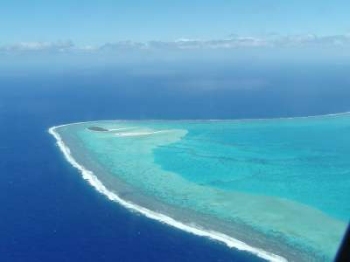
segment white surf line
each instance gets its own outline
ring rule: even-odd
[[[116,136],[120,137],[124,137],[141,136],[147,136],[155,134],[162,133],[171,132],[171,130],[161,130],[157,131],[152,131],[146,132],[148,131],[142,132],[143,131],[135,132],[129,132],[115,133]]]
[[[195,120],[187,119],[180,119],[175,121],[207,121],[214,122],[237,121],[260,121],[279,120],[292,120],[316,118],[329,117],[336,117],[346,115],[350,115],[350,111],[346,111],[344,112],[336,113],[332,113],[320,115],[299,116],[291,117],[281,117],[261,118],[247,118],[237,119],[233,118],[225,119],[205,119],[199,120],[193,119]]]
[[[108,133],[108,132],[110,133],[118,131],[131,130],[136,128],[134,127],[125,127],[121,128],[107,129],[105,130],[107,131],[100,131],[92,130],[88,128],[85,129],[89,129],[87,130],[94,132],[101,132]],[[89,123],[87,122],[80,122],[83,123]],[[70,124],[68,125],[72,125],[74,124]]]
[[[137,128],[135,127],[124,127],[122,128],[108,129],[108,132],[118,131],[127,130],[131,130]]]
[[[60,125],[52,127],[53,128],[57,128],[72,125],[91,123],[100,122],[116,121],[125,123],[130,122],[139,122],[160,121],[176,122],[179,121],[199,121],[197,122],[204,121],[212,122],[219,121],[232,121],[263,120],[273,120],[275,119],[280,120],[287,119],[285,120],[292,119],[296,119],[301,118],[299,119],[308,118],[330,117],[333,116],[340,116],[349,114],[350,116],[350,111],[346,111],[344,112],[335,113],[331,113],[320,115],[301,116],[291,117],[283,117],[261,118],[247,118],[237,119],[233,118],[223,119],[176,119],[172,120],[166,119],[113,119],[93,120],[77,122],[76,122]],[[124,128],[128,128],[130,127],[126,127]],[[131,127],[129,128],[133,128],[135,127]]]
[[[273,119],[282,120],[284,119],[289,120],[304,119],[313,118],[330,117],[334,117],[346,115],[350,114],[350,111],[346,111],[346,112],[335,113],[331,113],[322,115],[314,115],[306,116],[288,117],[270,118],[255,119],[258,120],[275,120]],[[254,119],[247,119],[250,120],[256,120]]]
[[[130,210],[135,211],[151,219],[155,220],[173,227],[195,235],[209,238],[226,244],[228,247],[251,253],[263,259],[274,262],[286,262],[287,260],[282,257],[266,251],[259,248],[255,248],[243,242],[226,235],[219,232],[207,230],[180,222],[166,215],[159,213],[153,211],[128,201],[121,198],[115,193],[108,190],[99,179],[95,176],[93,172],[87,169],[76,161],[71,154],[69,147],[65,145],[59,134],[54,130],[60,127],[67,126],[70,124],[66,125],[50,127],[49,132],[56,140],[58,146],[68,162],[74,167],[79,170],[83,178],[89,182],[96,190],[104,195],[109,199],[120,204]]]

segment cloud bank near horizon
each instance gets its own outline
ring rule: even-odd
[[[77,46],[71,41],[45,42],[24,42],[8,45],[0,46],[0,53],[26,53],[41,52],[56,53],[87,52],[91,53],[108,52],[143,51],[161,51],[184,50],[223,50],[246,49],[252,49],[265,48],[269,49],[298,48],[328,48],[332,49],[343,48],[350,48],[350,34],[339,35],[319,36],[313,34],[301,35],[282,35],[272,34],[261,37],[257,37],[232,35],[226,38],[220,39],[203,40],[197,39],[180,39],[172,41],[157,41],[155,40],[146,42],[120,41],[103,44],[99,46]]]

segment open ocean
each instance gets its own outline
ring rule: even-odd
[[[135,73],[125,72],[119,68],[111,69],[100,68],[92,73],[90,69],[67,72],[53,70],[46,72],[29,71],[0,74],[0,176],[0,261],[8,262],[25,261],[213,261],[262,261],[252,255],[229,248],[222,244],[186,233],[130,212],[123,207],[108,200],[86,183],[72,166],[67,163],[55,144],[55,140],[47,132],[49,127],[66,123],[107,119],[214,119],[267,118],[318,115],[350,111],[350,78],[346,70],[333,67],[314,68],[311,72],[306,68],[292,68],[287,70],[274,68],[249,70],[236,68],[222,72],[214,70],[211,75],[200,71],[189,74],[185,72],[155,75],[151,72]],[[201,82],[201,88],[196,88],[196,80],[203,75],[210,79]],[[232,81],[238,74],[256,78]],[[216,89],[216,85],[226,87]]]

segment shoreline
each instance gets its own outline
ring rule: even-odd
[[[110,200],[118,203],[132,212],[136,212],[145,216],[148,218],[152,219],[167,225],[195,235],[208,238],[212,240],[220,242],[231,248],[250,253],[260,258],[270,261],[279,262],[284,262],[288,260],[283,257],[256,247],[251,246],[246,243],[220,232],[208,230],[184,223],[164,214],[156,212],[150,209],[144,207],[122,198],[117,194],[107,189],[105,185],[101,182],[93,172],[87,169],[76,161],[73,157],[69,148],[63,141],[60,135],[55,130],[58,128],[70,125],[78,124],[80,123],[71,123],[73,124],[68,124],[50,127],[48,131],[56,140],[56,143],[67,161],[75,168],[79,170],[84,180],[85,180],[100,193],[106,196]],[[92,120],[87,122],[93,122]]]
[[[258,257],[272,261],[331,261],[338,247],[335,243],[343,232],[343,224],[316,208],[297,202],[271,197],[257,198],[237,192],[227,196],[224,192],[210,192],[229,199],[233,198],[234,202],[226,202],[228,210],[234,210],[229,212],[224,211],[213,202],[213,206],[203,206],[207,202],[197,203],[200,208],[192,207],[200,198],[206,199],[206,192],[200,186],[188,185],[175,173],[163,173],[155,167],[153,176],[162,186],[151,181],[149,185],[151,190],[146,187],[144,192],[142,181],[136,188],[133,180],[123,176],[125,170],[133,160],[126,157],[127,152],[134,154],[133,149],[119,152],[113,155],[122,161],[118,165],[117,172],[109,169],[109,164],[113,159],[97,161],[93,155],[88,154],[84,142],[89,142],[89,136],[85,137],[88,141],[77,139],[79,131],[94,125],[117,131],[137,128],[132,125],[140,126],[133,132],[127,132],[126,135],[145,132],[142,127],[155,124],[155,130],[162,129],[172,126],[174,130],[195,122],[195,124],[212,125],[210,120],[182,121],[178,125],[176,120],[97,120],[59,125],[49,128],[49,133],[54,136],[59,147],[68,162],[80,171],[84,179],[98,191],[103,194],[109,199],[120,204],[133,212],[139,213],[149,218],[195,235],[202,236],[220,242],[233,249],[245,251]],[[337,124],[345,118],[349,121],[350,112],[319,116],[309,120],[302,120],[309,118],[275,119],[268,119],[262,123],[284,125],[295,119],[294,124],[313,123],[317,125],[326,121],[333,121]],[[162,189],[173,190],[163,179],[164,175],[168,176],[171,181],[185,190],[179,191],[180,197],[170,201],[163,197]],[[220,125],[240,125],[246,122],[239,120],[222,120]],[[169,143],[176,141],[184,135],[180,132],[167,137]],[[326,239],[322,237],[322,223],[329,223],[329,227],[325,230],[330,238]],[[301,210],[308,219],[301,220],[293,211],[295,209]],[[134,173],[138,168],[128,170],[130,177],[135,177],[137,182],[139,172]],[[146,142],[145,148],[148,155],[153,149],[153,142],[149,146]],[[189,195],[193,201],[183,204],[181,194],[187,199]],[[148,162],[142,163],[150,170],[154,167],[148,166],[153,157],[146,158]],[[126,142],[116,142],[115,147],[128,146]],[[248,209],[242,209],[247,201],[252,204]],[[101,145],[110,148],[109,144],[101,141]],[[271,212],[276,215],[276,219],[267,215]],[[159,190],[161,198],[152,193]],[[253,219],[252,214],[256,214],[260,220]],[[192,191],[188,191],[188,186],[192,186]],[[288,223],[283,222],[286,215]],[[300,237],[293,238],[290,233]],[[265,208],[269,208],[269,212],[264,212]],[[250,125],[251,120],[245,123]]]
[[[340,117],[346,115],[350,115],[350,111],[347,111],[343,112],[335,113],[331,113],[320,115],[301,116],[291,117],[287,117],[265,118],[248,118],[236,119],[232,118],[224,119],[190,119],[192,118],[184,119],[151,119],[153,118],[147,119],[105,119],[101,120],[101,119],[76,122],[54,126],[49,128],[48,130],[51,135],[50,130],[54,128],[54,129],[66,126],[73,125],[88,123],[100,122],[109,121],[131,122],[136,121],[146,122],[149,121],[167,121],[171,122],[182,121],[188,121],[209,122],[213,121],[211,122],[219,121],[217,122],[233,121],[237,122],[242,121],[263,121],[284,120],[307,119],[311,118],[334,117]],[[118,131],[116,130],[109,130],[112,131]]]

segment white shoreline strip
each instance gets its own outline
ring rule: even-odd
[[[346,112],[332,113],[320,115],[301,116],[293,117],[287,117],[265,118],[247,118],[237,119],[233,118],[225,119],[189,119],[191,118],[185,119],[171,119],[173,120],[165,119],[114,119],[94,120],[84,121],[71,123],[52,127],[53,128],[57,128],[70,125],[82,124],[86,123],[103,122],[111,121],[128,122],[133,122],[137,121],[141,122],[154,121],[167,121],[171,122],[184,121],[195,121],[199,122],[206,121],[214,121],[212,122],[219,121],[217,122],[233,121],[237,122],[242,121],[260,121],[281,120],[287,120],[304,119],[311,118],[332,117],[336,117],[346,115],[350,115],[350,111],[344,111]],[[131,129],[135,127],[126,127],[129,129],[130,128]]]
[[[115,133],[115,136],[121,137],[125,137],[142,136],[148,136],[161,133],[170,132],[169,130],[159,130],[161,131],[145,132],[142,131],[138,132],[129,132]]]
[[[77,162],[76,161],[71,154],[70,150],[64,143],[60,136],[54,129],[69,125],[54,126],[49,129],[49,133],[54,136],[57,141],[57,144],[67,160],[70,164],[81,172],[83,178],[89,182],[96,190],[104,195],[109,199],[120,204],[130,210],[135,211],[149,218],[163,223],[173,227],[195,235],[209,238],[226,244],[228,247],[251,253],[263,259],[274,262],[286,262],[287,260],[282,257],[258,248],[255,248],[243,242],[221,233],[213,231],[201,229],[194,226],[185,224],[174,219],[164,214],[158,213],[123,199],[113,192],[109,191],[95,175]]]
[[[108,129],[108,132],[120,131],[127,130],[135,129],[135,127],[126,127],[124,128],[118,128],[112,129]]]

